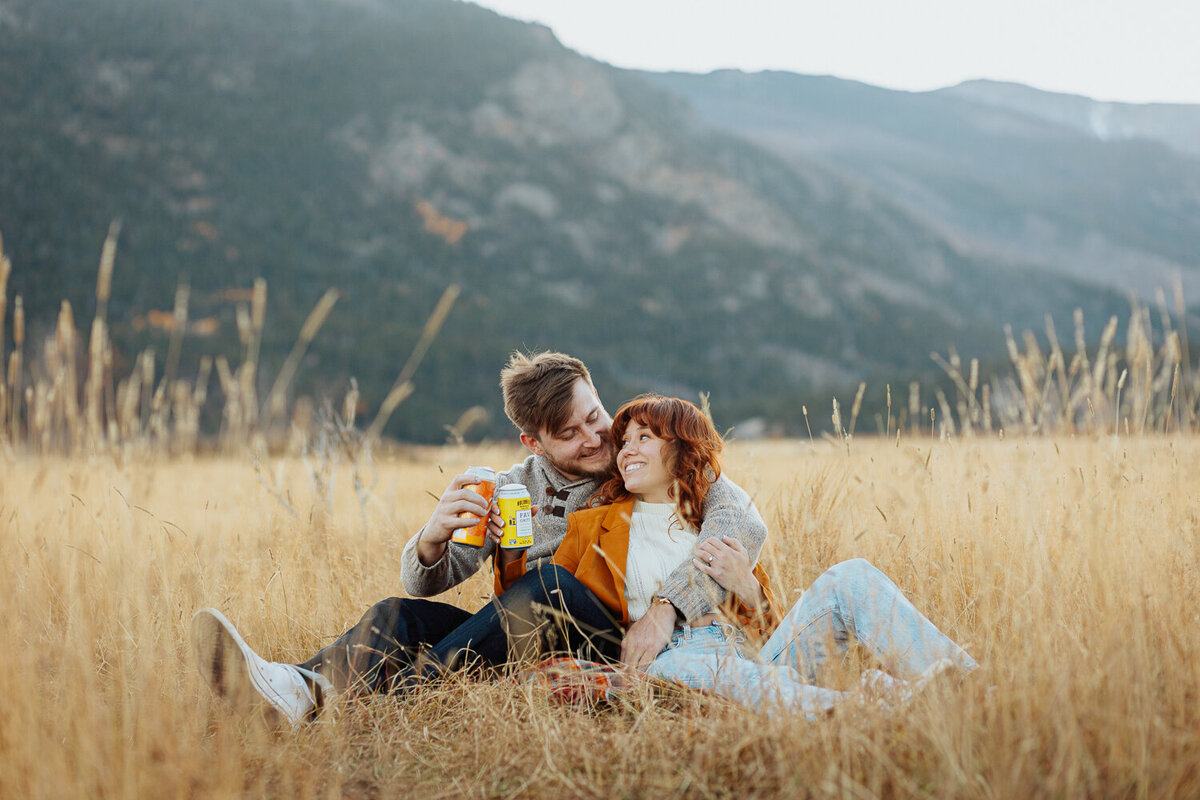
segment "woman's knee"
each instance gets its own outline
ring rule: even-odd
[[[874,585],[882,573],[867,560],[863,558],[854,558],[836,564],[828,569],[815,580],[809,590],[813,597],[830,595],[841,596],[847,592],[854,593],[861,588]]]
[[[870,562],[864,558],[858,557],[841,562],[830,568],[825,574],[842,580],[857,581],[870,578],[879,574],[879,570]]]

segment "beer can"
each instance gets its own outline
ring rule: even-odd
[[[485,541],[487,526],[487,514],[482,519],[469,512],[461,512],[457,515],[462,519],[474,521],[472,525],[455,530],[450,538],[452,542],[474,547],[482,547]],[[465,487],[473,490],[482,497],[486,505],[490,506],[496,486],[494,470],[488,467],[478,466],[472,466],[467,469],[465,474],[471,475],[478,479],[476,483],[470,484]]]
[[[524,549],[530,547],[533,541],[532,530],[532,505],[530,493],[524,485],[515,483],[502,486],[496,493],[498,509],[504,520],[504,526],[500,547],[507,549]]]

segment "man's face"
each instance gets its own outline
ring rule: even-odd
[[[521,434],[521,440],[535,454],[544,456],[566,479],[576,480],[586,477],[600,478],[608,472],[614,458],[610,432],[612,421],[593,389],[585,380],[579,378],[574,385],[571,412],[563,427],[556,431],[540,430],[537,437]]]

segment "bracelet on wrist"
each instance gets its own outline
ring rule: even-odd
[[[651,605],[666,605],[671,607],[674,611],[677,620],[683,620],[684,616],[681,610],[676,607],[670,599],[662,596],[653,596],[651,599]]]

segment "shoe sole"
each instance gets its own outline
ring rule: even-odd
[[[286,705],[261,674],[259,663],[261,659],[246,643],[229,620],[217,609],[208,608],[199,610],[193,617],[191,626],[194,651],[201,674],[217,696],[233,707],[247,711],[260,710],[264,712],[268,722],[274,724],[285,722],[295,725],[288,714]]]

